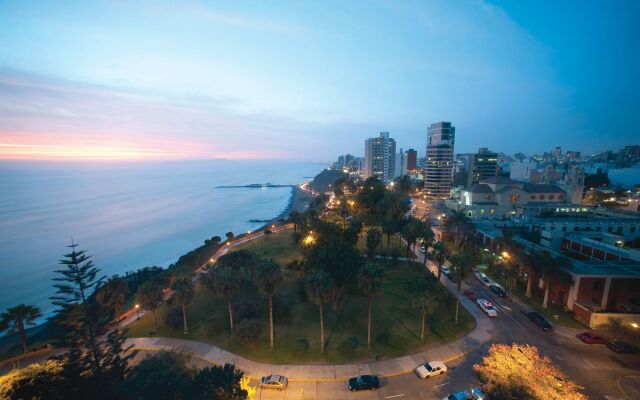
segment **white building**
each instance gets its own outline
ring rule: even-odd
[[[380,136],[376,138],[370,138],[365,141],[365,155],[364,178],[377,177],[384,182],[391,182],[395,176],[396,143],[394,139],[390,138],[388,132],[380,132]]]

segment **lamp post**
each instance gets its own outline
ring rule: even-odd
[[[135,304],[135,307],[137,315],[137,320],[141,319],[140,318],[139,310],[140,306],[139,304]]]

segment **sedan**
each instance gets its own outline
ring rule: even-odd
[[[465,390],[453,393],[442,400],[485,400],[485,395],[479,388],[475,387],[470,392]]]
[[[465,288],[464,293],[470,300],[475,301],[477,300],[477,297],[474,291],[470,289],[466,289]]]
[[[481,283],[486,287],[490,287],[492,284],[491,280],[485,276],[483,276],[480,280]]]
[[[550,332],[554,330],[553,326],[546,320],[546,318],[539,313],[534,311],[535,312],[530,312],[526,314],[529,320],[530,320],[536,324],[541,330],[545,331]]]
[[[439,361],[431,361],[417,367],[416,370],[417,374],[423,379],[430,378],[428,377],[444,374],[448,370],[446,366],[443,362]]]
[[[507,297],[506,292],[501,286],[495,283],[493,283],[490,287],[491,291],[492,291],[500,297],[505,298]]]
[[[270,375],[261,378],[259,386],[264,389],[276,389],[280,391],[285,390],[288,385],[288,380],[286,377],[279,375]]]
[[[450,271],[449,267],[445,266],[441,266],[440,269],[442,273],[443,274],[445,275],[449,275],[451,271]]]
[[[353,392],[363,390],[375,390],[379,388],[379,378],[374,375],[362,375],[349,379],[348,384],[348,389]]]
[[[640,349],[634,346],[624,342],[620,341],[610,341],[605,344],[612,350],[617,353],[634,354],[640,352]]]
[[[585,332],[580,334],[576,335],[578,339],[582,340],[584,343],[591,344],[606,344],[607,340],[603,337],[599,335],[592,332]]]
[[[491,302],[485,299],[478,299],[477,302],[478,306],[490,317],[497,317],[497,311],[494,307]]]

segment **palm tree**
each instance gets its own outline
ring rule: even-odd
[[[470,219],[465,215],[463,211],[456,211],[451,215],[446,218],[445,225],[446,230],[453,234],[454,241],[455,245],[459,248],[462,244],[468,241],[473,236],[475,229],[471,223]]]
[[[229,317],[230,331],[233,332],[234,326],[232,308],[232,301],[240,287],[240,281],[234,270],[226,266],[219,266],[203,276],[203,282],[213,293],[215,298],[226,300],[227,304]]]
[[[462,283],[462,281],[469,275],[474,265],[473,255],[463,249],[459,254],[450,257],[451,267],[451,272],[456,278],[456,300],[455,323],[458,324],[459,306],[459,301]]]
[[[429,314],[433,312],[439,300],[439,296],[435,291],[435,287],[432,285],[428,285],[423,288],[425,289],[415,293],[412,297],[412,305],[421,311],[421,331],[420,338],[421,344],[424,340],[426,318],[427,314]]]
[[[410,219],[404,226],[402,230],[402,234],[407,242],[407,256],[409,255],[409,251],[412,244],[415,252],[415,245],[420,234],[421,229],[420,222],[415,219]]]
[[[313,273],[308,277],[305,287],[306,289],[307,295],[310,301],[319,306],[320,316],[320,330],[321,352],[323,354],[325,350],[324,329],[324,306],[331,296],[332,290],[335,285],[332,278],[324,271],[320,270]]]
[[[392,219],[387,219],[385,220],[384,220],[381,227],[384,234],[386,234],[387,238],[387,248],[391,247],[390,246],[390,238],[395,232],[396,234],[397,224],[396,220]]]
[[[27,353],[28,342],[26,332],[26,325],[35,325],[34,321],[41,316],[41,311],[37,306],[21,304],[20,305],[7,309],[4,313],[0,314],[0,332],[8,331],[8,335],[12,335],[18,332],[23,348],[23,353]]]
[[[367,298],[368,302],[368,335],[367,337],[368,349],[371,350],[372,308],[373,301],[380,289],[381,284],[381,280],[384,274],[383,270],[379,268],[374,264],[366,264],[358,271],[358,286],[359,288]]]
[[[375,228],[371,228],[367,233],[366,242],[367,254],[371,260],[375,254],[375,250],[381,242],[381,235],[380,231]]]
[[[422,238],[422,241],[425,248],[425,252],[423,262],[423,264],[426,268],[427,262],[427,251],[433,242],[434,236],[435,236],[430,226],[426,223],[422,223],[420,235],[420,238]]]
[[[193,300],[195,296],[195,291],[193,283],[190,277],[184,276],[175,280],[171,288],[173,291],[172,301],[176,303],[181,307],[183,316],[184,334],[187,335],[188,333],[188,326],[187,319],[186,308]]]
[[[441,268],[444,264],[448,257],[447,251],[445,245],[442,241],[436,241],[432,246],[433,259],[437,267],[437,274],[438,280],[440,280],[441,274]]]
[[[266,295],[268,300],[269,316],[270,338],[270,348],[274,350],[274,334],[273,311],[273,297],[278,287],[282,281],[282,277],[280,265],[272,261],[270,262],[263,262],[259,267],[257,274],[257,281],[259,289]]]
[[[163,290],[162,286],[153,281],[146,281],[138,290],[137,301],[144,310],[151,311],[155,330],[158,331],[157,318],[156,320],[155,310],[164,302]]]

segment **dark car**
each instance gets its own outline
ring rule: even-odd
[[[612,350],[618,353],[633,354],[640,352],[640,349],[634,346],[624,342],[620,341],[609,341],[606,345]]]
[[[470,300],[475,301],[477,300],[477,297],[474,291],[470,289],[465,289],[464,292],[465,296],[467,296]]]
[[[379,378],[374,375],[362,375],[349,379],[348,384],[348,388],[350,391],[371,390],[375,390],[379,388]]]
[[[537,312],[529,312],[528,314],[527,312],[527,317],[538,326],[541,330],[545,331],[550,332],[554,330],[553,326],[548,322],[544,316]]]
[[[580,334],[576,335],[578,339],[582,340],[584,343],[591,344],[606,344],[607,340],[603,337],[599,335],[592,332],[585,332]]]
[[[506,291],[500,286],[494,283],[495,284],[492,284],[490,288],[494,293],[500,297],[505,298],[507,297]]]

